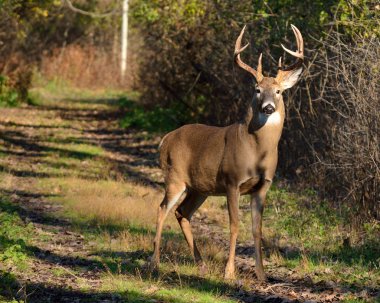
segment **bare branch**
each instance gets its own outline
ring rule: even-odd
[[[62,4],[67,6],[70,10],[74,11],[74,12],[89,16],[96,18],[103,18],[118,14],[120,13],[120,9],[116,8],[109,12],[105,13],[101,13],[89,12],[78,8],[73,6],[72,2],[69,0],[62,0]]]

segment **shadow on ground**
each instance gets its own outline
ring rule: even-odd
[[[149,174],[143,171],[142,167],[158,168],[157,144],[152,144],[151,140],[146,140],[145,134],[132,130],[121,130],[116,123],[122,113],[116,110],[102,111],[91,109],[69,109],[65,107],[44,107],[36,107],[41,111],[56,111],[57,116],[61,118],[63,122],[57,125],[25,124],[13,122],[0,122],[4,128],[0,130],[0,139],[3,143],[3,152],[8,155],[12,155],[22,158],[33,158],[29,161],[41,163],[46,155],[52,155],[84,161],[83,160],[96,158],[104,161],[111,165],[113,171],[118,175],[122,175],[134,182],[158,188],[163,184],[159,181],[153,180]],[[72,150],[68,148],[47,146],[51,142],[59,144],[76,144],[83,143],[102,147],[107,153],[103,155],[95,155],[90,152]],[[7,171],[18,177],[29,177],[44,178],[65,176],[61,174],[43,173],[34,170],[16,169],[2,166],[0,170]],[[44,135],[41,131],[31,134],[26,131],[30,128],[37,129],[70,129],[76,131],[77,135],[71,138],[54,137],[54,133],[49,132]],[[98,125],[96,128],[91,127],[87,128],[75,126],[76,121],[97,121]],[[94,179],[92,175],[87,176],[83,173],[82,178]],[[114,124],[114,128],[109,127],[110,122]],[[110,157],[110,153],[117,156]]]

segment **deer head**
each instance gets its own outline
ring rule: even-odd
[[[286,67],[282,66],[281,56],[279,60],[277,76],[275,78],[262,76],[262,53],[259,57],[257,70],[256,70],[245,63],[241,60],[240,54],[248,47],[249,43],[243,47],[241,47],[241,41],[246,27],[244,26],[239,36],[236,41],[234,54],[236,63],[242,68],[252,74],[257,81],[255,94],[259,105],[259,110],[268,116],[275,112],[278,105],[282,100],[282,92],[291,87],[296,83],[302,71],[302,65],[304,57],[304,48],[302,35],[298,29],[293,25],[291,25],[293,31],[295,35],[297,43],[297,51],[292,51],[281,45],[284,50],[293,56],[297,58],[296,62]]]

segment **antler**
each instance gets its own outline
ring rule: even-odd
[[[236,41],[235,46],[235,53],[234,51],[235,62],[242,68],[249,72],[256,78],[257,82],[259,82],[263,79],[262,68],[262,54],[260,54],[257,71],[253,68],[249,66],[241,60],[240,54],[248,47],[249,43],[248,43],[243,47],[241,47],[241,42],[246,26],[244,26],[241,32]]]
[[[296,38],[297,44],[297,51],[292,51],[288,49],[282,44],[281,45],[284,50],[293,56],[297,58],[296,62],[286,67],[282,66],[281,58],[280,56],[278,67],[279,67],[278,76],[276,77],[280,77],[279,76],[287,71],[292,71],[298,69],[302,64],[304,60],[304,45],[302,35],[298,28],[292,24],[291,25],[292,29]]]

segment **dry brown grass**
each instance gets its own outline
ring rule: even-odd
[[[149,229],[154,229],[157,209],[164,193],[157,190],[144,186],[123,181],[103,180],[97,181],[74,178],[68,178],[61,180],[64,191],[65,200],[68,204],[71,210],[80,217],[86,218],[94,221],[101,225],[137,225]],[[170,228],[177,228],[177,224],[174,216],[169,216],[167,223]]]
[[[135,250],[150,251],[152,248],[155,229],[157,210],[163,196],[162,191],[123,180],[88,180],[73,177],[56,179],[50,184],[55,187],[59,184],[61,198],[57,198],[57,202],[63,202],[69,213],[76,219],[100,226],[108,227],[113,226],[121,229],[115,233],[107,227],[99,236],[100,245],[112,251],[126,251]],[[182,234],[173,211],[166,218],[164,230],[168,236],[162,242],[163,260],[183,263],[191,260],[190,252]],[[213,271],[222,271],[225,260],[225,248],[216,241],[210,241],[209,237],[203,236],[197,231],[193,231],[202,254],[208,261]],[[225,204],[218,198],[210,198],[201,209],[199,216],[205,216],[213,224],[228,228],[226,210],[220,206]]]
[[[137,82],[136,72],[137,68],[136,53],[130,52],[128,58],[128,72],[124,82],[120,75],[120,63],[119,54],[110,49],[98,46],[73,44],[65,47],[55,49],[50,56],[43,56],[40,71],[43,77],[48,80],[61,81],[79,88],[114,88],[125,87],[127,83],[129,87],[135,87]],[[134,46],[136,44],[136,37],[131,37]]]

